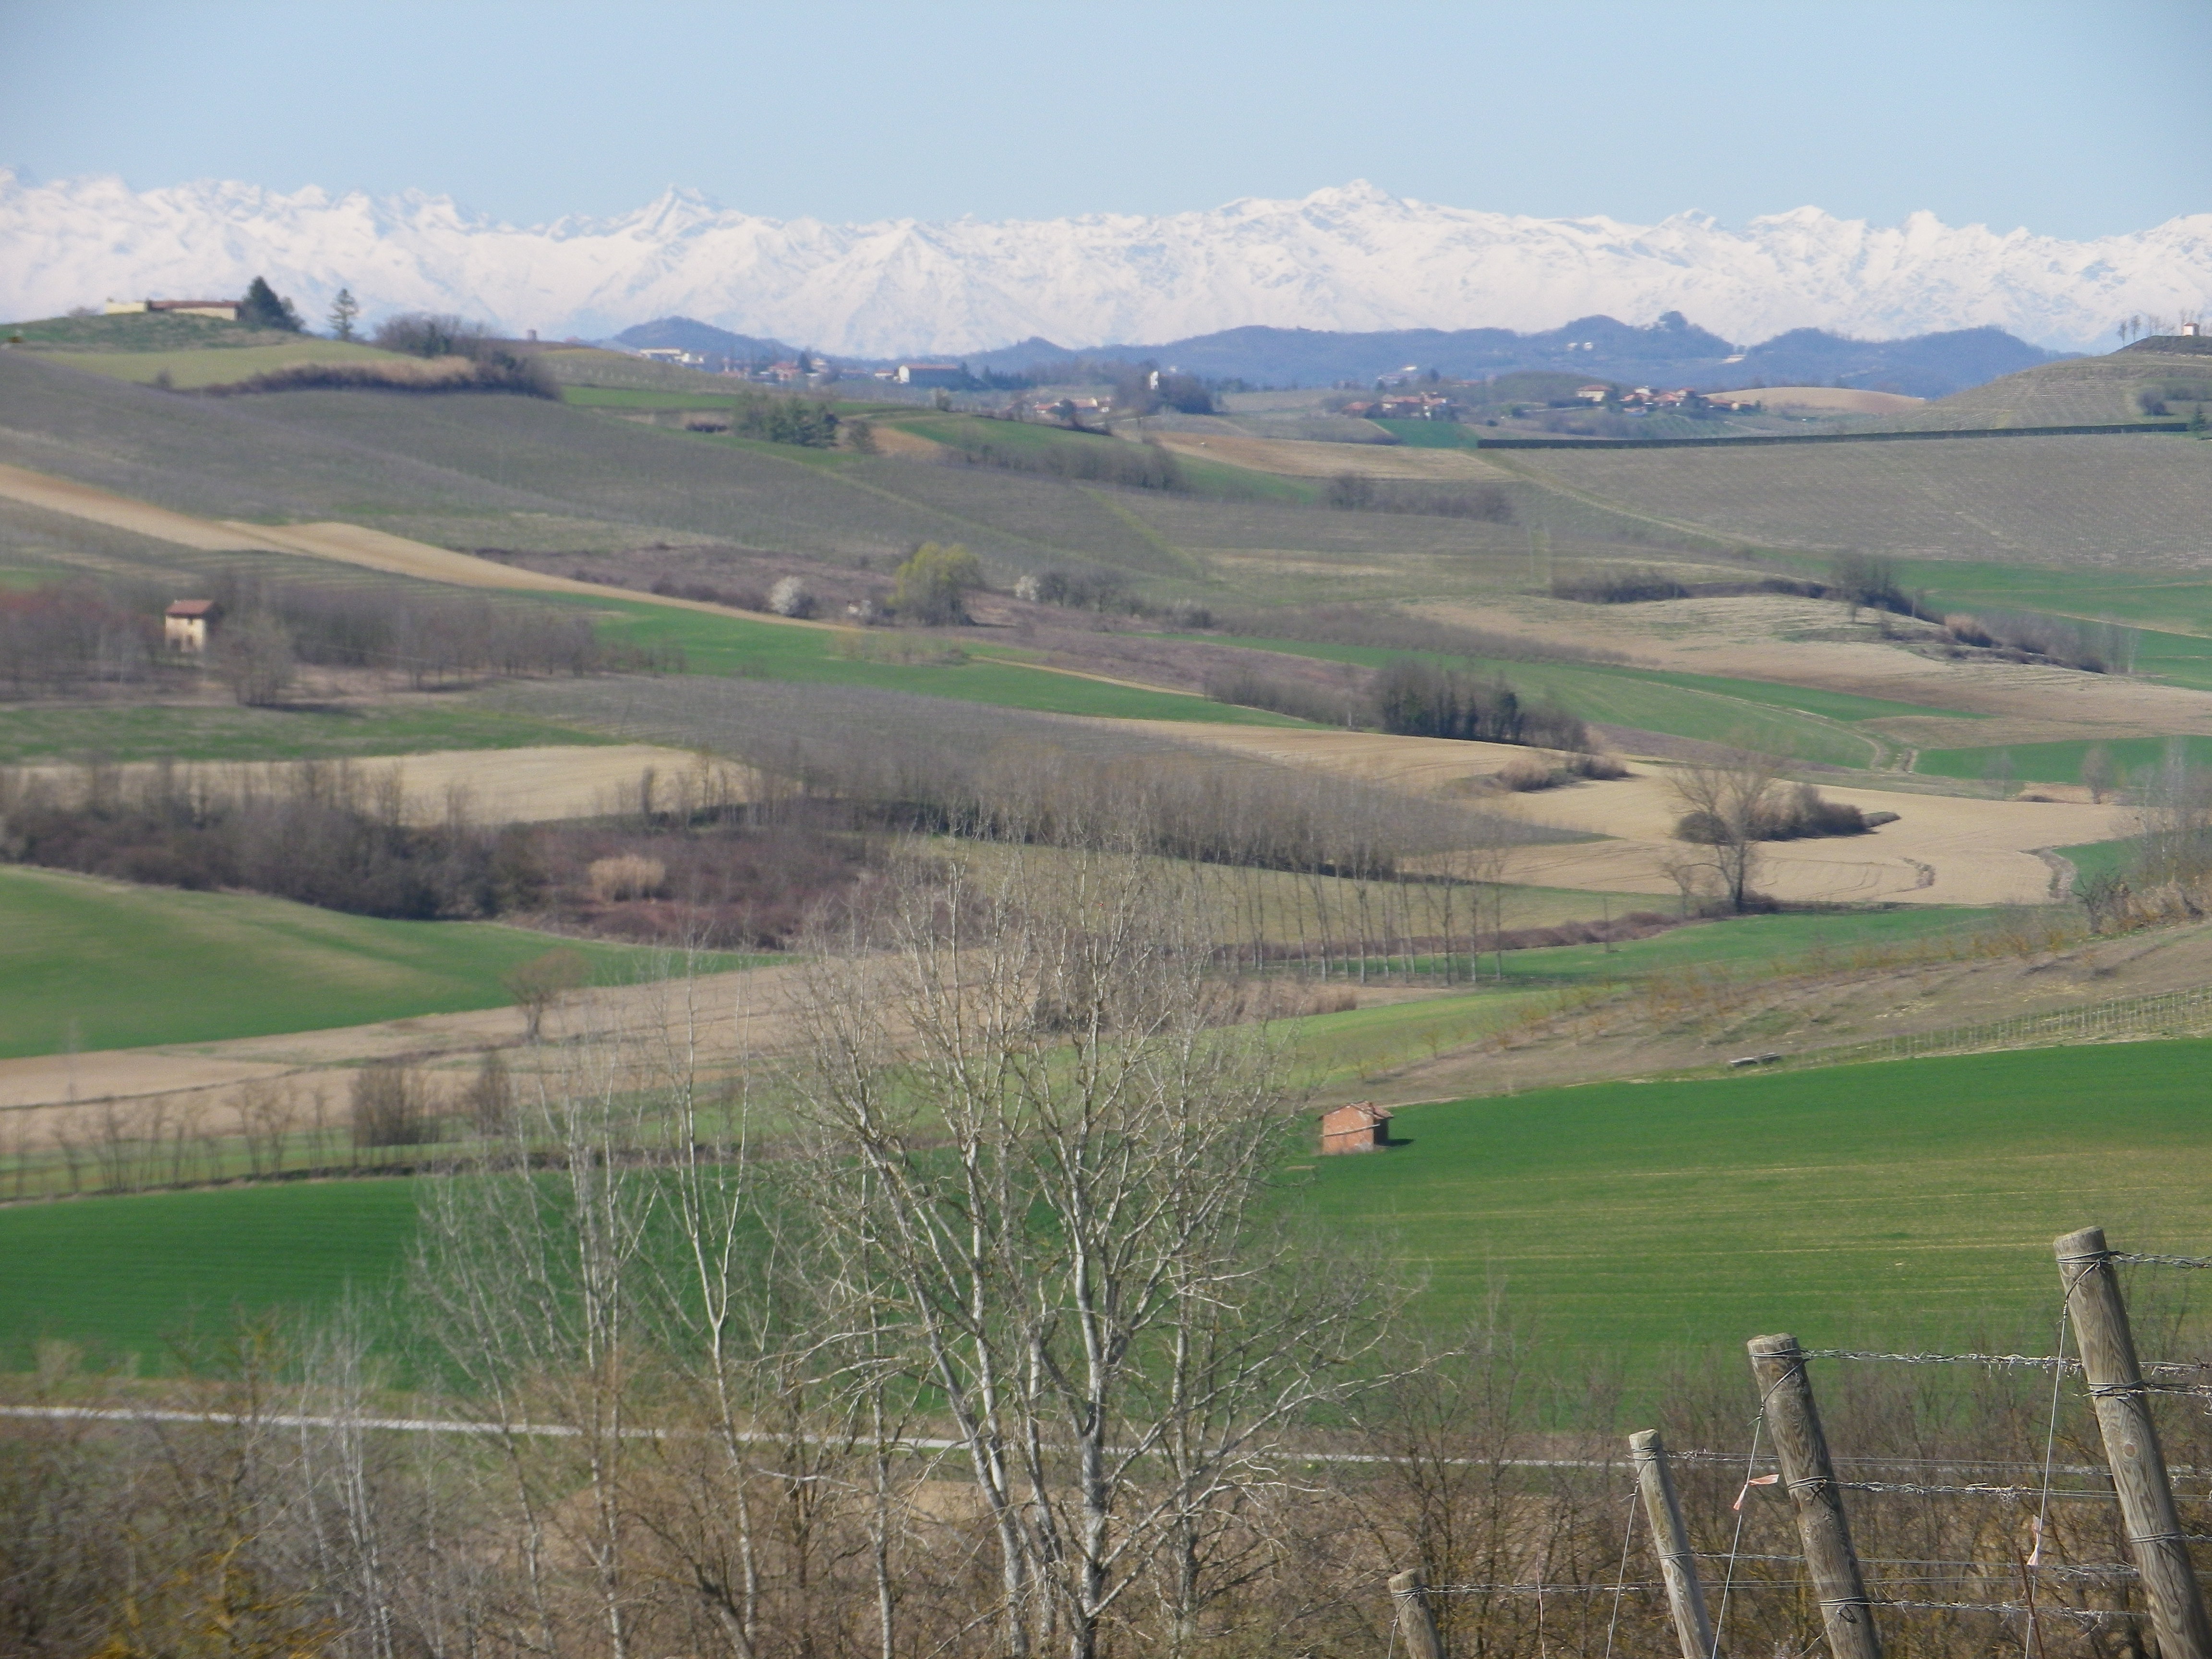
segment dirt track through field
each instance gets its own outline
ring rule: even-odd
[[[346,761],[347,774],[370,789],[395,780],[403,793],[404,818],[414,823],[440,823],[457,811],[467,822],[492,825],[611,816],[638,811],[644,778],[650,773],[656,801],[664,808],[687,789],[692,800],[748,799],[753,773],[725,761],[705,762],[691,751],[647,744],[542,746],[491,750],[449,750]],[[286,761],[210,763],[169,769],[179,783],[203,782],[219,790],[244,787],[266,791],[311,765],[328,771],[335,763]],[[71,788],[86,775],[70,767],[33,767],[19,774]],[[125,787],[150,781],[160,769],[152,763],[132,763],[112,769]]]
[[[610,587],[506,564],[341,521],[273,526],[204,520],[27,469],[0,465],[0,497],[204,551],[250,550],[299,554],[449,585],[515,592],[556,592],[627,601],[807,629],[835,628],[830,624],[738,610],[708,602]]]
[[[2120,838],[2137,831],[2136,811],[2119,805],[1984,799],[1823,787],[1823,796],[1871,811],[1895,811],[1899,819],[1863,836],[1765,844],[1756,885],[1780,900],[1800,902],[1878,902],[1987,906],[2045,903],[2061,896],[2057,870],[2036,849]],[[1508,879],[1533,885],[1656,895],[1679,891],[1667,863],[1686,850],[1671,834],[1683,808],[1663,768],[1640,763],[1631,778],[1525,793],[1483,793],[1482,807],[1525,822],[1606,839],[1516,849],[1508,859]],[[1352,776],[1417,793],[1465,796],[1470,785],[1533,751],[1511,746],[1370,733],[1191,725],[1128,724],[1274,761]]]

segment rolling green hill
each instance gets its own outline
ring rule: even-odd
[[[0,866],[0,1057],[198,1042],[345,1026],[427,1014],[504,1006],[513,1000],[499,981],[507,970],[567,941],[497,924],[389,921],[345,915],[260,896],[142,887],[19,866]],[[653,953],[634,948],[578,943],[600,976],[616,981],[643,966]]]
[[[1891,429],[1952,429],[2102,422],[2130,422],[2148,418],[2138,396],[2148,390],[2155,396],[2169,386],[2202,386],[2201,398],[2212,403],[2212,361],[2136,347],[2100,356],[2068,359],[2033,368],[1944,398],[1910,414],[1881,421],[1878,427]]]

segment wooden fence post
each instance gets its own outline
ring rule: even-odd
[[[2160,1659],[2212,1659],[2212,1633],[2187,1546],[2184,1540],[2159,1438],[2150,1413],[2128,1318],[2102,1229],[2092,1227],[2061,1237],[2053,1246],[2133,1560],[2146,1591]]]
[[[1793,1334],[1754,1337],[1747,1344],[1770,1437],[1776,1448],[1784,1484],[1795,1508],[1802,1551],[1819,1601],[1832,1659],[1881,1659],[1881,1648],[1799,1343]]]
[[[1415,1567],[1394,1576],[1389,1581],[1399,1632],[1409,1659],[1443,1659],[1443,1649],[1423,1571]]]
[[[1717,1659],[1717,1644],[1662,1437],[1657,1430],[1632,1433],[1628,1441],[1645,1512],[1653,1534],[1668,1603],[1682,1659]]]

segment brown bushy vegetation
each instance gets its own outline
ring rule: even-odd
[[[1326,506],[1337,509],[1466,519],[1503,524],[1516,520],[1511,495],[1503,485],[1483,483],[1460,485],[1398,480],[1380,480],[1353,471],[1334,475],[1324,486],[1322,500]]]
[[[434,824],[408,822],[395,779],[340,766],[303,763],[266,778],[224,768],[83,769],[68,775],[0,769],[0,860],[197,890],[246,890],[355,914],[408,919],[526,917],[600,938],[704,949],[785,948],[817,912],[836,905],[880,864],[881,851],[854,827],[865,816],[841,804],[793,796],[751,804],[684,776],[655,781],[648,771],[607,821],[491,828],[473,823],[459,810]]]
[[[1192,485],[1177,457],[1155,442],[1131,443],[1100,434],[1042,444],[993,442],[963,427],[946,435],[929,434],[945,447],[945,465],[982,466],[1035,474],[1077,482],[1102,483],[1158,491],[1188,492]]]
[[[267,780],[162,766],[129,775],[97,766],[67,777],[0,769],[0,859],[193,890],[244,889],[359,915],[415,919],[488,917],[533,904],[545,879],[529,832],[519,829],[486,830],[456,823],[423,828],[405,822],[398,783],[386,776],[371,785],[344,765],[301,764]]]
[[[1751,806],[1750,833],[1755,841],[1775,842],[1864,834],[1870,828],[1862,810],[1855,805],[1828,800],[1812,784],[1800,783],[1792,787],[1768,790]],[[1714,846],[1726,840],[1729,832],[1711,810],[1701,808],[1685,814],[1676,825],[1676,838],[1686,842]]]
[[[1372,719],[1371,703],[1364,693],[1347,688],[1334,689],[1240,665],[1214,668],[1206,674],[1203,685],[1204,695],[1213,701],[1233,706],[1265,709],[1320,724],[1349,726]]]
[[[1083,721],[970,705],[950,720],[939,700],[859,689],[691,678],[532,695],[520,701],[642,740],[728,755],[758,770],[776,798],[842,811],[848,827],[1060,846],[1088,845],[1108,833],[1135,836],[1149,852],[1209,863],[1359,875],[1388,875],[1410,858],[1494,840],[1522,842],[1543,834],[1477,810],[1416,799],[1366,783],[1299,771]],[[787,809],[765,798],[751,810],[767,815]]]
[[[2013,661],[2044,663],[2098,673],[2133,672],[2137,641],[2136,630],[2113,623],[1986,609],[1978,613],[1948,613],[1941,619],[1944,632],[1959,646],[1990,651]]]
[[[1374,608],[1347,605],[1317,605],[1218,614],[1215,622],[1218,631],[1233,635],[1347,645],[1443,655],[1506,659],[1617,662],[1626,659],[1617,652],[1531,641],[1449,623],[1394,608]]]
[[[423,362],[303,363],[264,371],[241,380],[204,388],[203,395],[225,397],[315,390],[369,390],[416,393],[483,392],[506,393],[560,400],[560,387],[535,359],[494,350],[480,357],[449,356]]]
[[[1581,751],[1560,755],[1530,754],[1510,761],[1488,781],[1496,787],[1513,793],[1537,792],[1580,781],[1612,781],[1628,776],[1628,767],[1616,756]]]
[[[1486,681],[1470,674],[1406,658],[1394,662],[1377,672],[1371,690],[1382,729],[1393,733],[1522,744],[1579,750],[1589,748],[1588,731],[1578,717],[1549,703],[1526,702],[1501,678]]]
[[[0,681],[15,698],[64,694],[88,685],[141,682],[154,673],[161,649],[161,611],[167,598],[149,586],[106,583],[79,579],[27,591],[0,592]]]

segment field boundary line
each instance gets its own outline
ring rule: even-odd
[[[2089,423],[1966,428],[1923,428],[1844,433],[1753,434],[1705,438],[1499,438],[1478,440],[1478,451],[1497,449],[1528,450],[1701,448],[1716,449],[1911,441],[2186,433],[2185,420],[2117,423]]]
[[[2078,1007],[1843,1044],[1785,1056],[1781,1066],[1837,1065],[1916,1058],[1936,1054],[2057,1046],[2069,1036],[2080,1042],[2154,1039],[2161,1036],[2197,1036],[2212,1032],[2212,984],[2104,1001]]]

